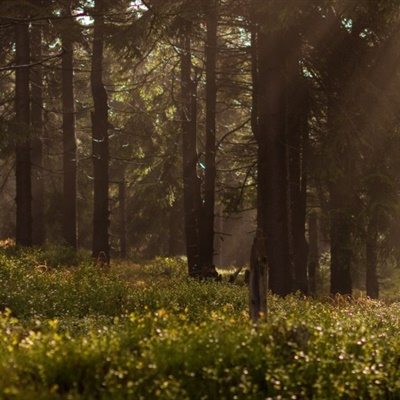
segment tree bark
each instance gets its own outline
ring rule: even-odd
[[[266,238],[266,247],[269,272],[269,286],[272,292],[281,295],[288,295],[292,290],[293,274],[289,251],[289,225],[288,182],[286,138],[286,92],[287,84],[285,72],[287,45],[283,31],[278,30],[265,34],[261,32],[258,36],[258,108],[259,112],[257,137],[258,145],[258,212],[259,228],[264,234]]]
[[[352,295],[351,267],[351,260],[352,256],[351,243],[351,235],[350,214],[348,196],[349,187],[346,183],[346,178],[341,177],[335,182],[330,184],[329,190],[330,196],[330,236],[331,258],[331,268],[330,291],[332,295],[340,294],[345,295]]]
[[[125,173],[123,170],[122,176],[122,180],[118,184],[118,198],[119,208],[120,230],[119,234],[120,240],[120,257],[124,259],[127,257],[127,249],[126,226],[126,190]]]
[[[328,128],[330,140],[337,145],[330,146],[337,162],[328,185],[329,193],[330,223],[330,241],[331,263],[330,291],[332,295],[340,294],[345,295],[352,295],[352,289],[351,270],[352,248],[352,231],[351,220],[352,212],[351,207],[352,203],[351,176],[353,171],[351,169],[351,154],[350,143],[343,143],[344,138],[338,139],[338,136],[345,135],[343,121],[344,117],[341,113],[341,101],[339,95],[332,86],[329,90],[328,105]]]
[[[257,231],[257,233],[253,243],[251,251],[250,266],[249,291],[250,317],[253,323],[257,322],[261,318],[265,318],[267,313],[267,297],[268,283],[267,256],[266,258],[265,239],[261,231]]]
[[[289,191],[291,223],[292,254],[294,273],[294,291],[299,291],[304,294],[308,294],[308,280],[307,271],[308,245],[306,239],[306,214],[307,192],[307,158],[306,149],[308,137],[308,122],[307,91],[300,75],[298,56],[292,62],[292,72],[288,77],[293,81],[289,82],[288,117],[287,116],[289,171],[289,177],[290,193]]]
[[[190,21],[182,19],[181,34],[181,53],[180,57],[181,71],[181,120],[182,142],[183,176],[183,195],[184,217],[184,225],[186,244],[186,251],[188,262],[188,273],[190,277],[198,278],[201,273],[199,239],[199,222],[201,210],[200,178],[197,175],[197,166],[196,133],[196,102],[195,83],[192,81],[191,74],[192,65],[191,60],[191,32],[192,24]]]
[[[214,225],[215,203],[216,160],[216,101],[217,97],[216,74],[217,31],[217,0],[209,0],[207,5],[206,14],[206,18],[207,34],[205,47],[206,65],[206,136],[205,161],[204,208],[204,219],[202,222],[202,228],[200,241],[201,245],[201,253],[202,274],[206,277],[213,264],[214,246]]]
[[[374,215],[370,220],[367,227],[366,250],[366,295],[371,298],[375,299],[379,298],[379,286],[377,270],[378,268],[378,218]]]
[[[77,226],[77,153],[75,113],[74,78],[73,64],[74,54],[73,44],[69,32],[62,31],[62,42],[64,53],[62,56],[62,92],[63,114],[63,123],[62,127],[63,133],[63,215],[62,225],[63,237],[67,245],[73,248],[77,248],[78,243]]]
[[[103,253],[108,263],[110,256],[109,235],[109,206],[108,202],[109,180],[109,172],[108,168],[109,160],[108,127],[108,106],[107,93],[103,83],[103,62],[104,30],[105,26],[104,19],[104,0],[95,0],[95,11],[94,23],[92,63],[91,72],[91,87],[94,105],[94,110],[91,115],[92,119],[92,154],[94,170],[94,195],[93,228],[92,256],[96,258]]]
[[[355,96],[353,82],[354,74],[358,73],[356,55],[360,54],[357,48],[362,42],[358,36],[349,35],[341,27],[340,15],[329,16],[327,22],[331,24],[330,37],[326,39],[330,46],[327,55],[326,78],[325,84],[327,91],[327,142],[329,175],[328,182],[330,217],[330,239],[331,269],[330,290],[331,294],[352,295],[351,267],[353,252],[353,243],[352,236],[353,232],[352,219],[354,212],[354,187],[353,183],[358,152],[355,144],[354,135],[351,131],[351,124],[355,122],[354,117],[358,112],[354,102],[348,100]],[[338,64],[339,59],[343,61]]]
[[[43,77],[42,66],[40,63],[31,68],[31,94],[32,98],[31,111],[31,119],[33,131],[33,137],[31,142],[32,184],[32,244],[39,246],[44,244],[45,240],[45,203],[43,164],[43,146],[42,142],[43,132]],[[32,62],[40,62],[42,58],[42,28],[40,25],[32,28],[31,34],[32,44]]]
[[[32,246],[32,204],[31,181],[30,117],[30,70],[29,66],[30,60],[30,46],[29,27],[27,23],[20,22],[15,25],[16,49],[16,64],[17,66],[15,76],[15,108],[17,135],[16,154],[16,245]]]
[[[316,286],[317,272],[319,268],[319,250],[318,227],[318,218],[316,212],[311,212],[308,219],[309,241],[309,250],[308,269],[309,291],[309,295],[316,295]]]

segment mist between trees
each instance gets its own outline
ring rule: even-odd
[[[0,2],[0,160],[0,235],[24,246],[43,245],[46,240],[91,250],[94,258],[102,254],[106,263],[112,257],[145,257],[187,255],[188,275],[195,278],[216,278],[216,268],[250,266],[253,289],[259,285],[261,274],[268,274],[270,291],[282,296],[298,291],[310,296],[320,289],[323,275],[330,277],[330,294],[351,295],[354,289],[365,290],[368,297],[379,297],[379,286],[392,274],[398,264],[400,159],[399,106],[399,5],[396,1],[338,0],[292,0],[272,1],[246,0],[48,1],[24,1]]]

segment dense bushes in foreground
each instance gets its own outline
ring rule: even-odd
[[[0,399],[223,399],[279,399],[400,398],[400,306],[395,303],[389,305],[365,299],[348,302],[342,299],[324,302],[296,297],[281,299],[270,296],[268,322],[252,327],[247,314],[247,288],[223,283],[200,283],[186,280],[182,272],[183,264],[180,260],[157,260],[143,267],[126,264],[114,265],[110,274],[98,273],[89,262],[73,267],[59,265],[50,267],[44,272],[35,268],[36,256],[2,252],[0,259]]]

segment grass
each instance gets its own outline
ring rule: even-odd
[[[254,327],[249,321],[247,308],[248,294],[245,286],[211,282],[195,282],[186,278],[186,267],[181,259],[156,259],[141,265],[115,261],[109,274],[98,272],[84,255],[72,255],[62,248],[24,252],[10,247],[0,250],[0,399],[9,399],[308,399],[400,399],[400,305],[395,302],[388,304],[363,298],[348,301],[342,298],[320,301],[293,296],[283,299],[269,295],[268,320]],[[46,264],[45,270],[36,267]]]

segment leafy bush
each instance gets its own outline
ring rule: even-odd
[[[72,247],[55,244],[50,243],[43,247],[29,248],[10,246],[9,244],[5,245],[0,242],[0,254],[13,259],[18,262],[26,264],[26,266],[36,266],[57,267],[76,266],[80,264],[90,262],[90,257],[88,253],[82,250],[76,251]]]
[[[14,256],[0,252],[0,398],[9,399],[158,399],[279,399],[311,398],[319,399],[400,398],[400,373],[398,368],[400,347],[399,303],[388,304],[363,298],[350,300],[339,297],[326,302],[294,296],[282,299],[269,295],[267,320],[253,326],[249,320],[247,310],[248,293],[246,287],[213,282],[198,282],[188,279],[180,269],[180,261],[158,259],[148,266],[114,265],[109,274],[99,272],[89,263],[70,268],[52,268],[42,273],[26,262],[34,255]]]
[[[218,310],[228,303],[235,311],[247,308],[245,289],[214,283],[205,283],[187,279],[183,271],[183,260],[166,259],[164,268],[161,259],[157,259],[149,266],[144,266],[127,280],[121,279],[121,275],[128,276],[112,266],[113,273],[108,274],[100,272],[90,263],[85,263],[73,268],[50,268],[46,270],[37,269],[33,263],[26,260],[36,259],[37,249],[31,255],[12,257],[0,253],[0,309],[10,308],[15,316],[24,319],[37,317],[50,319],[57,318],[81,318],[89,316],[112,317],[129,312],[145,312],[162,308],[172,311],[190,310],[190,314],[193,319],[202,318],[203,313]]]
[[[143,266],[143,272],[150,275],[158,276],[162,276],[172,278],[181,278],[187,274],[187,267],[186,260],[181,257],[176,257],[172,258],[170,257],[164,258],[160,257],[156,257],[155,259],[148,262]]]

